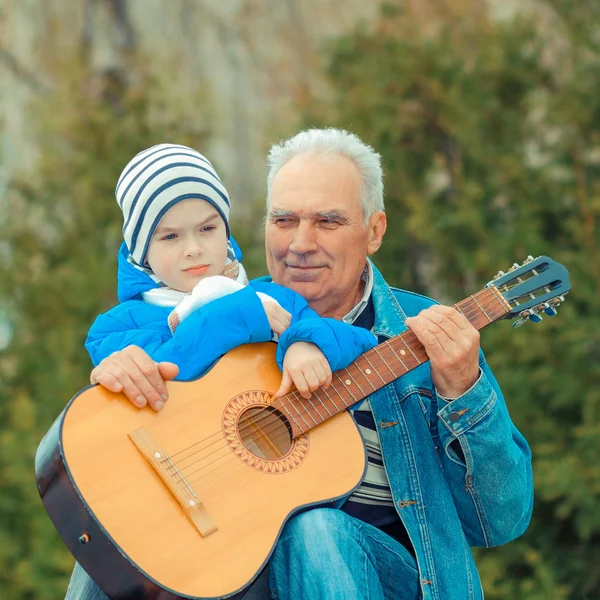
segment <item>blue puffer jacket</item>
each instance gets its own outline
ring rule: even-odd
[[[277,361],[280,367],[288,347],[295,341],[308,341],[316,344],[325,355],[333,371],[346,367],[361,354],[376,345],[377,341],[372,333],[336,320],[319,317],[298,293],[273,283],[253,281],[244,289],[209,303],[186,318],[171,335],[167,320],[172,308],[152,305],[142,299],[141,293],[158,286],[151,278],[127,262],[127,249],[123,244],[118,257],[118,296],[120,304],[97,317],[90,330],[85,345],[95,365],[114,352],[131,345],[141,346],[155,361],[171,361],[179,366],[177,380],[186,381],[197,378],[204,374],[217,359],[233,348],[246,343],[271,341],[272,333],[263,306],[256,292],[260,291],[276,299],[292,316],[291,326],[280,336],[277,352]]]

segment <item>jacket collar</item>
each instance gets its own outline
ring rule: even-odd
[[[372,267],[373,281],[372,295],[375,314],[375,319],[374,332],[377,337],[382,336],[388,338],[398,334],[407,329],[405,323],[406,315],[383,276],[369,258]]]

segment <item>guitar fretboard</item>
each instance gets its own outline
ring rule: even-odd
[[[363,354],[346,368],[333,373],[331,386],[327,389],[319,388],[313,392],[309,400],[304,399],[296,392],[291,392],[271,404],[287,417],[292,428],[292,437],[296,438],[330,418],[352,406],[374,392],[428,361],[427,353],[412,331],[409,330],[380,344]],[[478,330],[503,317],[510,311],[510,307],[494,286],[489,286],[453,306]]]

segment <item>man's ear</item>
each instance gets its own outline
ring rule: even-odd
[[[376,212],[370,217],[368,226],[369,234],[367,249],[368,256],[374,254],[380,247],[382,243],[382,240],[387,228],[387,222],[386,213],[382,211]]]

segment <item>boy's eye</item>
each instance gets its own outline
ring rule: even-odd
[[[162,237],[161,240],[171,240],[176,239],[177,235],[178,234],[172,233],[168,234],[167,234]]]
[[[201,231],[207,232],[216,229],[216,226],[212,225],[209,225],[201,227]]]

